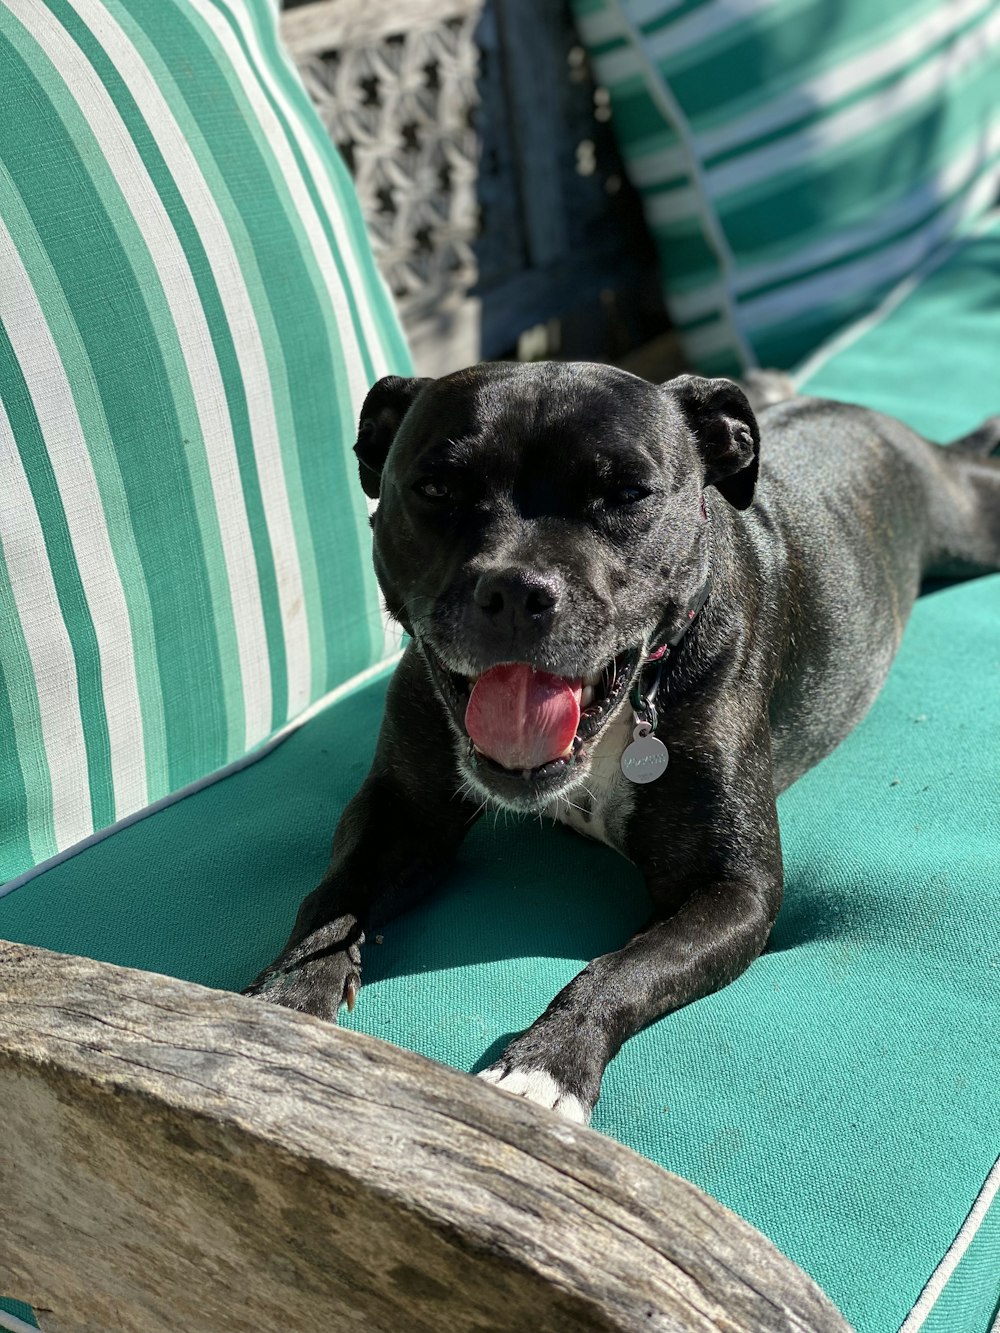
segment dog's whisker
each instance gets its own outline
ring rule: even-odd
[[[584,815],[588,815],[590,812],[583,807],[578,805],[574,802],[570,801],[568,797],[563,797],[562,799],[565,804],[575,810]]]

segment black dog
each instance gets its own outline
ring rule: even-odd
[[[363,406],[357,450],[363,488],[380,502],[373,523],[376,570],[390,611],[413,637],[388,691],[385,717],[371,773],[339,822],[329,873],[303,904],[287,947],[248,992],[328,1019],[357,996],[364,936],[432,890],[485,803],[555,815],[615,847],[644,872],[653,908],[650,924],[621,948],[590,963],[482,1077],[585,1122],[598,1096],[604,1067],[628,1037],[647,1023],[736,979],[763,950],[781,902],[783,876],[775,796],[835,747],[867,711],[885,677],[924,574],[1000,568],[1000,461],[984,458],[1000,441],[1000,417],[945,452],[898,422],[857,407],[803,397],[766,408],[758,422],[745,393],[732,382],[685,376],[658,387],[610,367],[553,363],[483,365],[437,381],[388,378],[375,385]]]

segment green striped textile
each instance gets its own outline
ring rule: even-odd
[[[366,507],[350,453],[360,401],[374,377],[410,369],[405,344],[370,253],[353,188],[277,39],[275,10],[263,0],[0,0],[0,884],[246,754],[326,692],[391,654],[371,567]]]
[[[992,0],[581,0],[572,0],[576,18],[600,79],[610,90],[618,138],[629,174],[639,189],[661,259],[667,304],[692,364],[708,372],[729,373],[758,364],[789,367],[837,328],[870,310],[893,285],[988,208],[1000,186],[1000,7]]]

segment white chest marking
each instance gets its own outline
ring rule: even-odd
[[[547,807],[545,813],[585,836],[603,842],[621,851],[628,817],[632,808],[635,787],[622,775],[620,767],[621,755],[631,740],[634,721],[631,708],[625,705],[604,729],[592,753],[588,774],[581,784],[566,798],[557,799]]]

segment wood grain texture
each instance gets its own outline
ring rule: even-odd
[[[0,1283],[11,1294],[52,1310],[51,1325],[69,1333],[359,1333],[586,1333],[615,1330],[706,1333],[851,1333],[817,1286],[762,1237],[700,1191],[611,1141],[416,1055],[296,1013],[164,977],[0,942],[0,1096],[4,1142],[0,1162]]]

